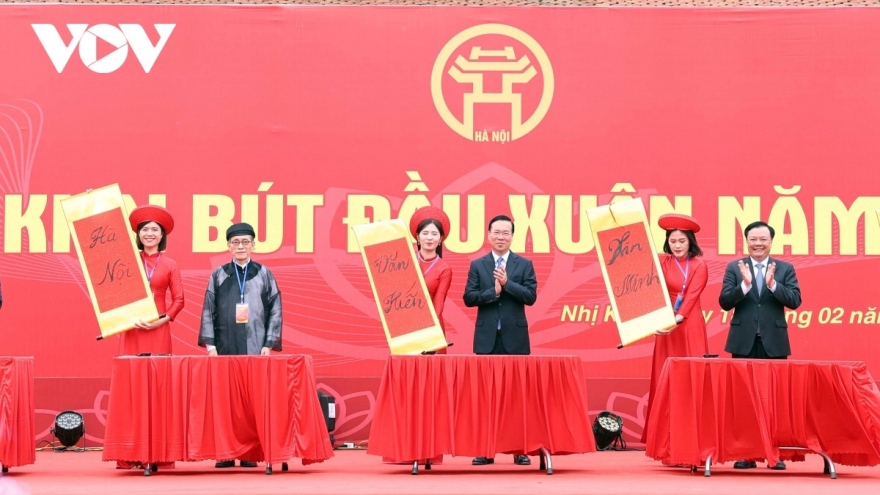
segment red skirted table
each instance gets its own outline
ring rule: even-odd
[[[103,455],[105,461],[118,460],[143,462],[147,467],[144,474],[150,475],[149,464],[178,461],[223,460],[235,459],[268,463],[267,474],[272,472],[271,464],[297,457],[305,464],[320,462],[334,455],[317,393],[310,355],[285,355],[281,356],[188,356],[120,357],[114,358]]]
[[[34,396],[33,357],[0,357],[0,460],[1,472],[7,472],[9,467],[17,467],[35,463]]]
[[[835,477],[834,463],[857,466],[873,466],[880,463],[880,391],[863,362],[838,362],[774,360],[668,358],[660,375],[649,419],[646,455],[668,464],[705,465],[709,477],[711,464],[740,460],[767,460],[771,465],[781,460],[803,460],[806,452],[817,453],[825,457],[825,472]]]
[[[552,474],[551,454],[569,454],[594,452],[596,447],[588,415],[585,380],[580,359],[574,356],[514,356],[433,355],[429,356],[390,356],[386,363],[378,394],[367,453],[382,456],[393,462],[413,462],[413,475],[418,473],[418,461],[433,458],[444,454],[494,457],[496,453],[541,455],[542,470],[546,461],[547,474]]]

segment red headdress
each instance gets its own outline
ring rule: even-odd
[[[441,237],[441,241],[446,239],[450,232],[450,221],[447,214],[442,209],[432,206],[418,208],[412,216],[410,220],[410,230],[414,238],[418,238],[417,228],[424,220],[431,219],[437,220],[441,225],[443,231]]]
[[[129,220],[132,231],[137,232],[139,225],[145,222],[155,222],[162,226],[167,236],[174,229],[174,222],[172,216],[166,209],[159,206],[151,205],[146,205],[135,208],[130,214]]]
[[[669,231],[675,230],[690,231],[696,233],[700,231],[700,226],[696,219],[687,215],[675,213],[661,215],[658,221],[658,225],[663,229]]]

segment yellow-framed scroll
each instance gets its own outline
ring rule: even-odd
[[[128,214],[118,183],[64,199],[61,203],[80,263],[93,307],[101,332],[98,340],[132,329],[136,320],[152,321],[158,319],[159,315],[136,248],[129,233]]]
[[[382,325],[392,354],[416,354],[440,350],[448,346],[428,291],[405,224],[402,220],[395,219],[354,226],[352,228],[359,244]]]
[[[647,219],[646,212],[641,199],[637,198],[594,208],[587,210],[599,261],[620,337],[622,347],[652,335],[658,330],[670,329],[676,325],[674,314]]]

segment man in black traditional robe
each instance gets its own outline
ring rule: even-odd
[[[281,295],[274,277],[266,267],[252,260],[251,255],[255,245],[255,231],[248,223],[240,223],[231,226],[226,233],[229,248],[233,261],[218,268],[213,272],[209,281],[204,302],[198,344],[207,348],[208,356],[227,355],[270,355],[270,350],[281,351],[282,314]],[[216,467],[234,467],[234,460],[217,462]],[[256,463],[241,460],[242,467],[256,467]]]

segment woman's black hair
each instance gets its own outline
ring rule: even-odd
[[[683,233],[687,238],[689,242],[689,247],[688,254],[694,257],[704,255],[698,244],[694,233],[689,230],[674,229],[666,231],[666,241],[664,242],[663,251],[668,254],[672,254],[671,248],[669,246],[669,238],[673,232],[679,231]]]

